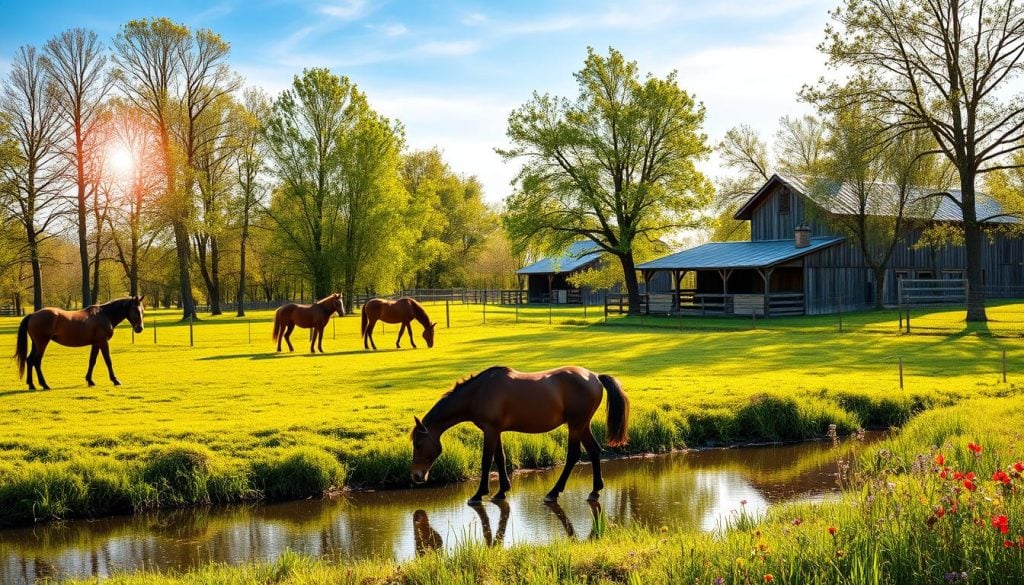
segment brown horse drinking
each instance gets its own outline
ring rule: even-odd
[[[388,323],[401,323],[395,347],[400,348],[401,339],[407,328],[410,342],[415,349],[411,323],[414,318],[423,326],[423,337],[429,348],[433,348],[435,324],[431,322],[422,306],[412,298],[406,297],[393,301],[376,298],[368,301],[362,308],[362,324],[361,331],[364,343],[364,349],[377,349],[372,337],[373,328],[378,320]]]
[[[342,293],[334,293],[312,305],[301,305],[292,303],[281,306],[276,312],[274,321],[273,338],[277,343],[277,352],[282,351],[281,344],[282,337],[286,341],[290,351],[295,351],[290,341],[290,336],[295,327],[312,328],[313,332],[310,345],[310,352],[315,354],[318,347],[320,353],[324,353],[322,346],[323,331],[333,312],[340,317],[345,316],[343,297]]]
[[[412,481],[417,484],[427,481],[431,467],[442,451],[440,437],[448,428],[465,421],[471,422],[484,432],[481,478],[479,488],[468,503],[476,504],[488,493],[488,482],[492,459],[497,463],[500,488],[492,500],[502,500],[510,487],[501,437],[502,432],[544,433],[564,424],[568,424],[568,449],[565,467],[555,485],[545,497],[545,501],[555,501],[564,489],[568,476],[581,454],[581,443],[588,453],[593,469],[593,489],[587,500],[596,501],[603,486],[600,469],[600,448],[591,431],[590,423],[602,399],[602,388],[608,392],[607,417],[607,441],[610,446],[620,446],[626,443],[629,411],[629,400],[616,379],[610,376],[571,366],[535,373],[523,373],[504,367],[494,366],[459,383],[439,400],[421,420],[417,418],[411,436],[413,444]]]
[[[39,382],[43,389],[49,389],[41,370],[41,363],[47,345],[51,340],[68,347],[92,346],[86,380],[89,386],[94,386],[92,375],[98,352],[102,352],[113,385],[121,385],[113,372],[108,343],[116,326],[126,318],[136,333],[141,333],[143,329],[143,297],[133,297],[114,300],[101,305],[94,305],[80,311],[67,311],[56,308],[44,308],[23,318],[18,329],[15,356],[21,376],[28,365],[27,383],[30,390],[34,390],[33,377],[33,367],[38,375]],[[28,338],[32,338],[32,352],[28,352]]]

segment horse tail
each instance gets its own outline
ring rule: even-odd
[[[279,339],[282,333],[283,327],[281,315],[281,307],[275,313],[273,332],[272,337],[275,342]]]
[[[609,446],[616,447],[624,445],[629,440],[627,431],[630,407],[629,400],[618,381],[612,376],[601,374],[597,377],[608,393],[607,414],[607,434],[606,441]]]
[[[18,365],[19,376],[23,375],[26,367],[28,354],[28,332],[29,320],[32,315],[31,313],[23,318],[19,326],[17,334],[16,349],[14,356]]]

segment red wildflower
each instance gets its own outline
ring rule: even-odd
[[[998,516],[993,516],[991,521],[993,528],[997,529],[1002,534],[1006,534],[1009,532],[1008,523],[1008,517],[1004,515],[1000,515]]]
[[[941,453],[937,453],[934,458],[935,463],[939,466],[943,466],[945,461],[944,457]]]
[[[954,472],[953,475],[953,479],[956,480],[960,480],[964,478],[965,477],[963,473],[959,472]]]
[[[976,488],[976,485],[970,480],[965,480],[963,483],[963,487],[969,491],[973,492]]]
[[[941,518],[946,514],[945,509],[941,506],[937,506],[934,512],[934,514],[937,518]]]
[[[1004,548],[1014,548],[1015,546],[1014,542],[1010,540],[1004,540]]]
[[[969,472],[963,476],[964,478],[968,480],[973,481],[976,479],[976,475],[972,472]]]
[[[979,444],[972,443],[968,443],[968,449],[977,455],[981,454],[983,449],[981,445]]]
[[[834,526],[829,526],[827,530],[828,530],[829,534],[834,537],[835,536],[837,532],[837,528]]]
[[[767,574],[763,577],[765,583],[770,583],[774,581],[774,576],[771,574]]]
[[[944,480],[948,478],[949,476],[949,469],[947,468],[943,468],[939,473],[939,477]]]
[[[1000,470],[996,472],[992,475],[992,480],[1001,482],[1005,485],[1009,485],[1011,482],[1011,478],[1005,472]]]
[[[1024,462],[1017,462],[1013,464],[1013,466],[1016,471],[1020,473],[1024,473]]]

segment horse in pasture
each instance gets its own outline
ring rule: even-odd
[[[452,426],[469,420],[484,432],[480,486],[468,503],[477,504],[488,491],[489,472],[493,461],[497,463],[500,487],[492,500],[502,500],[510,488],[501,436],[502,432],[545,433],[565,423],[568,427],[568,444],[566,464],[557,482],[544,499],[548,502],[556,501],[581,453],[581,443],[588,453],[593,469],[593,489],[587,500],[597,501],[603,485],[600,468],[600,448],[592,433],[590,423],[602,400],[602,387],[608,393],[607,414],[607,441],[610,446],[620,446],[626,443],[629,412],[629,400],[616,379],[604,374],[596,374],[580,367],[568,366],[541,372],[525,373],[499,366],[494,366],[458,383],[438,400],[421,421],[417,416],[412,432],[413,454],[411,469],[412,482],[419,484],[427,481],[431,467],[442,452],[441,435]]]
[[[296,326],[314,329],[310,344],[310,353],[316,353],[316,347],[321,353],[325,353],[322,347],[323,331],[333,312],[340,317],[345,316],[343,297],[342,293],[334,293],[312,305],[286,304],[277,309],[274,321],[273,338],[277,343],[277,352],[282,350],[281,344],[282,338],[287,343],[290,352],[295,350],[290,341],[290,336]]]
[[[79,311],[68,311],[57,308],[45,308],[24,317],[19,325],[14,357],[17,361],[20,378],[28,365],[27,382],[29,390],[36,390],[33,381],[33,367],[38,375],[39,382],[43,389],[49,389],[41,369],[41,364],[48,342],[53,341],[65,346],[76,347],[92,345],[86,380],[89,387],[95,386],[92,375],[98,352],[102,352],[111,380],[115,386],[121,385],[112,368],[108,342],[118,324],[127,319],[136,333],[142,333],[144,315],[143,298],[138,296],[114,300],[101,305],[94,305]],[[31,336],[32,352],[28,352],[28,340]]]
[[[431,322],[424,309],[417,301],[408,297],[393,301],[377,298],[369,300],[362,308],[362,324],[361,331],[364,343],[364,349],[377,349],[372,336],[373,328],[378,320],[388,323],[401,323],[396,343],[396,348],[400,348],[400,342],[404,333],[407,329],[411,345],[416,348],[412,332],[411,321],[415,318],[423,327],[423,337],[429,349],[433,347],[436,323]]]

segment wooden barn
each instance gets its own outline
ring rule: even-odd
[[[855,243],[829,230],[827,216],[856,207],[849,199],[854,196],[842,185],[835,185],[825,204],[817,204],[805,182],[797,177],[774,175],[736,213],[734,218],[750,222],[751,239],[747,242],[713,242],[637,265],[660,307],[669,309],[651,312],[688,312],[713,315],[766,315],[825,314],[874,306],[874,275]],[[962,279],[965,271],[965,254],[962,246],[952,244],[920,245],[925,228],[936,223],[953,224],[959,221],[959,208],[949,199],[959,199],[960,191],[953,190],[933,199],[936,203],[927,210],[927,217],[917,217],[912,230],[898,243],[887,268],[883,289],[883,303],[896,304],[899,279]],[[978,218],[987,218],[982,254],[983,274],[987,294],[994,298],[1024,295],[1024,240],[1018,230],[1002,229],[1021,220],[1003,213],[995,200],[978,194]],[[671,276],[669,286],[655,287],[656,276],[667,273]]]
[[[602,260],[602,250],[592,241],[580,241],[571,244],[564,255],[544,258],[517,271],[517,275],[521,282],[525,280],[528,303],[579,304],[585,301],[589,304],[601,302],[593,291],[578,288],[568,281],[571,276],[581,271],[599,267]]]

